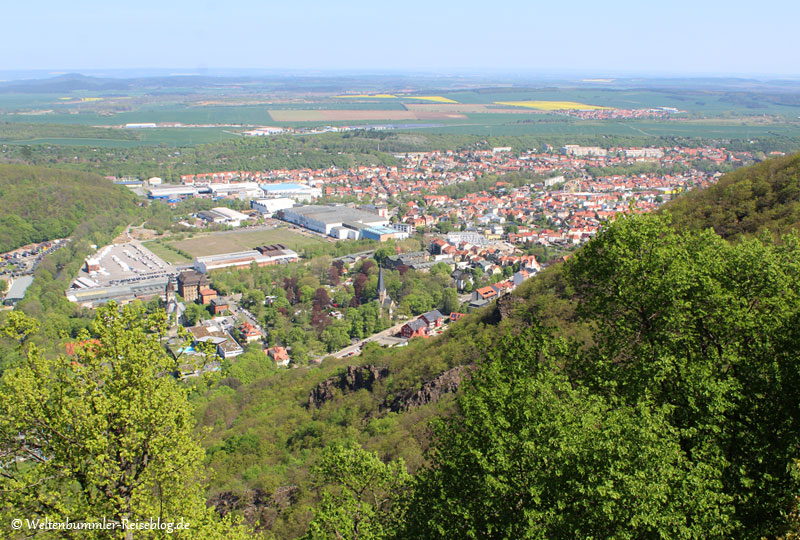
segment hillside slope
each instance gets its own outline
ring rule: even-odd
[[[80,226],[87,227],[93,222],[106,220],[116,222],[121,215],[128,214],[135,208],[135,197],[130,191],[95,174],[38,167],[0,165],[0,252],[5,252],[30,243],[68,237]],[[98,226],[89,228],[101,230]]]
[[[718,183],[708,189],[693,191],[667,205],[665,209],[673,214],[677,226],[697,230],[711,227],[722,237],[730,240],[754,234],[760,230],[767,228],[781,234],[800,227],[800,153],[770,160],[757,165],[737,170],[724,176]]]
[[[367,385],[339,384],[347,361],[326,364],[322,369],[267,372],[259,366],[233,365],[222,383],[200,399],[200,424],[212,429],[207,441],[209,465],[216,471],[214,499],[218,507],[238,511],[282,539],[302,535],[316,497],[308,474],[323,448],[337,442],[355,441],[386,459],[403,458],[413,474],[426,469],[432,459],[430,419],[464,414],[463,403],[446,392],[440,400],[409,408],[391,406],[405,400],[455,366],[498,360],[490,351],[500,348],[503,358],[530,364],[533,352],[522,338],[542,325],[564,344],[550,360],[570,383],[596,398],[599,416],[616,409],[614,421],[634,423],[638,434],[648,433],[640,415],[658,417],[669,437],[653,451],[683,452],[674,475],[692,474],[663,489],[688,489],[692,482],[703,482],[703,500],[684,516],[690,522],[711,507],[717,516],[701,528],[711,536],[761,537],[785,530],[777,516],[788,509],[796,487],[786,471],[792,455],[790,437],[800,422],[790,411],[797,409],[797,394],[790,382],[797,379],[796,331],[789,331],[800,313],[799,292],[791,279],[800,265],[797,250],[749,242],[734,246],[708,233],[692,232],[711,227],[729,238],[753,235],[763,228],[785,230],[796,224],[798,155],[741,170],[724,178],[718,187],[689,195],[667,206],[674,218],[660,216],[624,218],[603,237],[585,247],[573,263],[553,266],[519,288],[512,296],[457,323],[441,338],[415,341],[402,350],[366,350],[358,363],[388,368],[388,375]],[[312,406],[309,397],[325,379],[330,398]],[[460,494],[436,492],[429,495],[442,501]],[[758,430],[749,428],[746,418],[760,418]],[[512,378],[532,376],[535,369],[515,372]],[[637,464],[623,463],[635,477]],[[463,489],[481,488],[477,479]],[[419,523],[421,537],[432,533]],[[532,385],[545,391],[548,380]],[[491,502],[488,491],[475,497]],[[715,534],[706,528],[719,521]],[[476,436],[496,424],[490,421]],[[597,449],[583,449],[594,457]],[[774,367],[765,358],[776,358]]]

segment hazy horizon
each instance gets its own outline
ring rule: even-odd
[[[316,1],[301,5],[243,0],[234,3],[142,0],[133,6],[87,0],[67,5],[49,0],[37,3],[16,3],[5,7],[8,24],[0,38],[0,45],[17,53],[0,61],[0,73],[25,72],[89,72],[127,70],[141,71],[156,70],[204,74],[220,70],[244,70],[359,73],[376,72],[463,75],[563,75],[593,77],[719,77],[794,78],[800,76],[794,25],[800,13],[800,4],[777,0],[766,0],[757,6],[737,2],[676,0],[668,8],[625,0],[601,4],[577,0],[567,8],[514,1],[495,8],[476,1],[428,3],[412,0],[398,7],[356,0],[345,6]]]

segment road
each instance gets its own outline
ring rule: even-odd
[[[401,328],[407,321],[403,321],[387,329],[372,335],[356,343],[328,355],[337,358],[341,358],[360,355],[363,345],[368,342],[374,341],[382,337],[386,337],[393,336],[399,333]],[[459,295],[459,301],[462,303],[469,301],[471,298],[471,293],[468,293]],[[442,315],[449,316],[449,313]]]
[[[400,332],[400,330],[406,322],[404,321],[380,332],[374,334],[369,337],[362,340],[357,343],[344,348],[328,355],[337,358],[342,358],[350,356],[355,356],[359,355],[364,344],[368,342],[374,341],[382,337],[387,337],[392,336]]]

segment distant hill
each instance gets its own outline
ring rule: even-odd
[[[0,165],[0,253],[31,243],[70,236],[81,225],[108,220],[110,231],[119,224],[120,218],[132,213],[136,208],[134,195],[124,187],[113,184],[99,175],[65,170],[15,165]]]

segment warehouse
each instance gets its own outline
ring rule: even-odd
[[[2,303],[7,306],[14,306],[24,298],[27,288],[32,284],[34,279],[33,276],[27,275],[14,279]]]
[[[276,198],[274,199],[262,199],[251,201],[251,208],[257,211],[266,217],[272,217],[275,212],[286,209],[291,208],[296,204],[291,198]]]
[[[242,223],[248,221],[248,216],[238,211],[223,207],[216,207],[209,210],[197,212],[197,216],[205,221],[212,223],[228,225],[234,227],[239,227]]]
[[[223,268],[236,267],[248,267],[254,263],[259,266],[265,266],[277,264],[282,264],[299,261],[299,256],[295,251],[285,248],[261,252],[256,250],[215,255],[195,258],[194,267],[198,272],[206,273],[212,270]]]
[[[387,219],[375,214],[359,210],[346,206],[323,206],[309,205],[282,210],[278,215],[286,221],[326,235],[334,236],[333,232],[334,228],[338,228],[336,236],[341,237],[341,228],[347,224],[346,228],[352,230],[370,227],[386,227],[390,223]]]
[[[260,186],[264,193],[264,198],[278,198],[285,197],[300,202],[309,202],[321,196],[321,189],[305,185],[290,183],[274,183],[272,184],[263,184]]]
[[[161,278],[113,286],[86,288],[73,288],[66,291],[67,299],[83,307],[92,308],[105,304],[112,300],[119,304],[124,304],[137,299],[145,301],[155,297],[162,297],[170,277]]]

